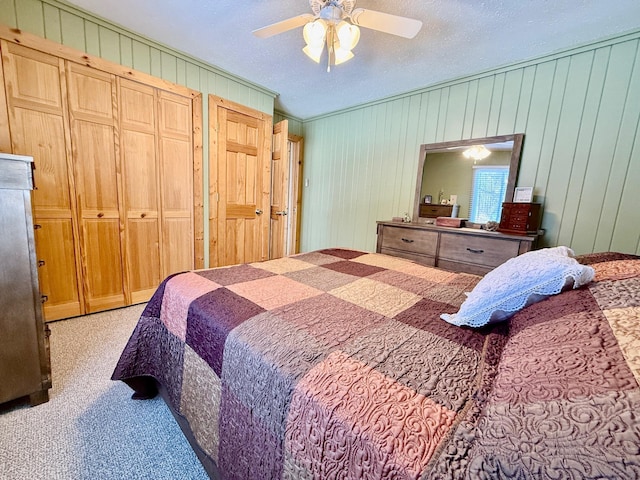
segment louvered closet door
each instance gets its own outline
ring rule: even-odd
[[[85,313],[80,292],[80,256],[77,240],[77,220],[75,216],[75,205],[74,188],[69,170],[71,166],[71,150],[66,107],[66,85],[61,80],[64,76],[64,65],[60,59],[20,46],[1,41],[2,57],[10,118],[12,153],[33,156],[35,166],[35,184],[37,189],[33,193],[33,201],[37,256],[39,261],[38,273],[41,292],[48,298],[43,307],[46,320],[53,320]]]
[[[193,215],[193,165],[192,104],[190,99],[159,90],[159,116],[158,123],[160,163],[161,218],[162,242],[163,276],[194,268]]]
[[[120,193],[118,187],[118,173],[117,156],[114,132],[115,124],[114,112],[116,93],[115,77],[93,69],[67,62],[68,92],[73,158],[80,225],[80,236],[85,300],[87,313],[123,306],[127,303],[125,297],[125,281],[123,273],[123,251],[121,243]]]
[[[127,249],[127,271],[131,303],[147,302],[161,281],[160,246],[159,197],[158,188],[159,174],[157,165],[156,100],[157,95],[154,88],[120,78],[119,97],[120,101],[121,153],[123,177],[125,215],[126,221],[125,234]]]

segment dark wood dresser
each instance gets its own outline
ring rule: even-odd
[[[410,223],[403,223],[379,221],[377,225],[377,252],[410,259],[422,264],[459,272],[464,272],[482,275],[511,258],[534,249],[537,235],[511,235],[470,228],[456,228]]]
[[[48,401],[48,390],[51,386],[51,378],[48,330],[43,319],[37,272],[38,266],[34,242],[34,227],[32,221],[31,192],[33,185],[32,158],[24,156],[0,154],[0,260],[0,404],[24,397],[32,406]]]
[[[541,204],[537,203],[526,203],[504,202],[502,206],[501,218],[498,231],[503,233],[520,235],[535,234],[538,232],[541,214]]]

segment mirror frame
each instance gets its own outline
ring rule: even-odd
[[[513,198],[518,172],[524,138],[524,133],[497,136],[462,140],[444,142],[429,144],[422,144],[420,148],[414,205],[412,220],[413,223],[419,223],[419,208],[421,197],[422,179],[426,157],[429,152],[435,153],[453,147],[469,146],[481,144],[498,143],[513,141],[513,145],[509,167],[509,174],[506,193],[503,202]]]

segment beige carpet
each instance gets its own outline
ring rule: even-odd
[[[144,306],[140,305],[51,323],[52,388],[49,402],[35,407],[17,407],[10,410],[0,410],[0,480],[55,479],[204,479],[208,478],[165,404],[159,397],[153,400],[135,401],[130,399],[132,391],[124,383],[111,381],[110,376]]]

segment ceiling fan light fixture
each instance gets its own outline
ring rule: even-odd
[[[360,37],[360,31],[358,27],[349,23],[345,21],[341,21],[336,27],[336,32],[340,43],[340,47],[345,50],[350,51],[357,45]]]
[[[303,32],[303,36],[307,46],[314,48],[323,48],[325,40],[327,31],[327,25],[325,21],[321,19],[314,20],[316,21],[307,23],[304,27]]]
[[[463,151],[463,156],[468,159],[477,160],[482,160],[488,157],[491,153],[491,151],[487,149],[484,145],[475,145]]]
[[[341,64],[353,58],[354,54],[350,51],[342,48],[337,48],[334,52],[335,57],[334,64],[337,65]]]
[[[307,45],[302,49],[305,54],[310,58],[317,63],[319,63],[321,58],[322,52],[323,54],[324,45],[322,45],[318,47]]]

